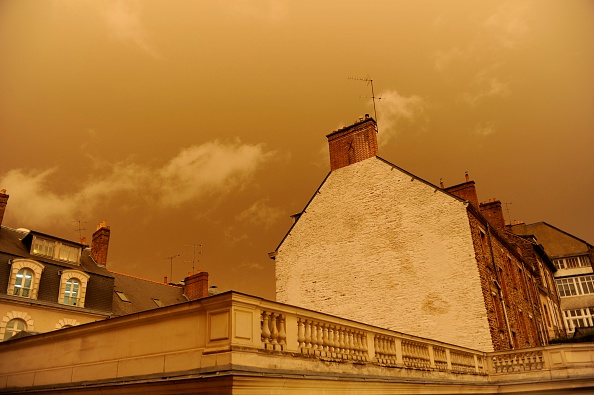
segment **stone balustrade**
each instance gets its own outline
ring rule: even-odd
[[[233,292],[229,292],[196,301],[0,343],[0,393],[10,392],[15,389],[56,388],[81,385],[115,385],[153,380],[171,383],[191,377],[199,381],[202,375],[231,375],[239,366],[242,377],[276,377],[280,374],[297,380],[304,377],[332,377],[352,383],[425,383],[428,379],[438,386],[465,385],[457,388],[471,393],[477,388],[495,390],[501,386],[519,388],[528,382],[533,387],[546,388],[553,381],[558,389],[576,385],[578,377],[582,386],[594,385],[594,344],[567,344],[519,350],[487,353],[389,330],[314,311]]]

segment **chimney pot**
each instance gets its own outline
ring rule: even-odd
[[[465,174],[465,178],[466,182],[469,182],[470,181],[468,171],[466,171]]]
[[[444,179],[440,178],[440,186],[443,190],[444,189],[444,185],[443,180]]]
[[[167,284],[168,283],[167,279],[168,280],[167,276],[164,276],[164,284]]]

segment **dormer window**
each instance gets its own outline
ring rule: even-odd
[[[51,259],[73,263],[79,263],[79,260],[81,252],[81,248],[77,246],[68,244],[61,241],[49,239],[34,235],[31,250],[31,254],[46,257]]]
[[[59,302],[65,305],[81,307],[84,307],[86,294],[87,284],[89,280],[90,276],[83,272],[75,270],[65,270],[61,272]]]
[[[41,277],[44,267],[41,263],[32,260],[24,259],[12,259],[11,264],[10,277],[8,285],[7,294],[10,295],[33,299],[37,299],[37,295]]]
[[[16,275],[16,279],[15,281],[13,294],[19,296],[26,297],[30,297],[31,292],[32,288],[33,278],[33,271],[27,268],[23,268],[18,271]]]

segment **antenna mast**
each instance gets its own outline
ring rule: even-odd
[[[373,80],[368,77],[364,78],[352,77],[348,77],[348,79],[358,81],[362,81],[367,82],[367,84],[371,86],[371,90],[372,96],[371,96],[373,104],[374,114],[374,118],[376,121],[376,125],[378,121],[376,110],[376,98],[374,93],[374,89]],[[377,97],[378,101],[379,100],[383,99],[381,97]],[[377,131],[379,134],[379,126],[377,126]]]
[[[79,219],[76,219],[72,221],[78,223],[78,228],[73,230],[76,232],[78,232],[79,236],[79,241],[82,241],[82,231],[84,231],[87,229],[81,226],[84,226],[82,225],[87,223],[87,221],[83,221]]]
[[[180,254],[179,254],[164,258],[165,259],[169,259],[170,261],[170,282],[172,282],[173,284],[172,271],[172,265],[173,259],[180,256]]]
[[[193,249],[193,258],[191,262],[192,262],[192,274],[195,274],[195,270],[196,254],[196,250],[197,246],[200,250],[199,249],[198,253],[200,256],[202,253],[202,245],[200,244],[194,244],[192,245],[185,245],[188,247],[192,247]],[[188,261],[184,261],[185,263],[190,262]]]

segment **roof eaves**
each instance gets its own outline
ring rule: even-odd
[[[300,214],[301,214],[305,213],[308,207],[316,196],[320,193],[320,190],[332,172],[329,172],[321,183],[303,209]],[[301,217],[300,215],[293,223],[278,245],[273,252],[277,252],[285,240],[299,221]]]

